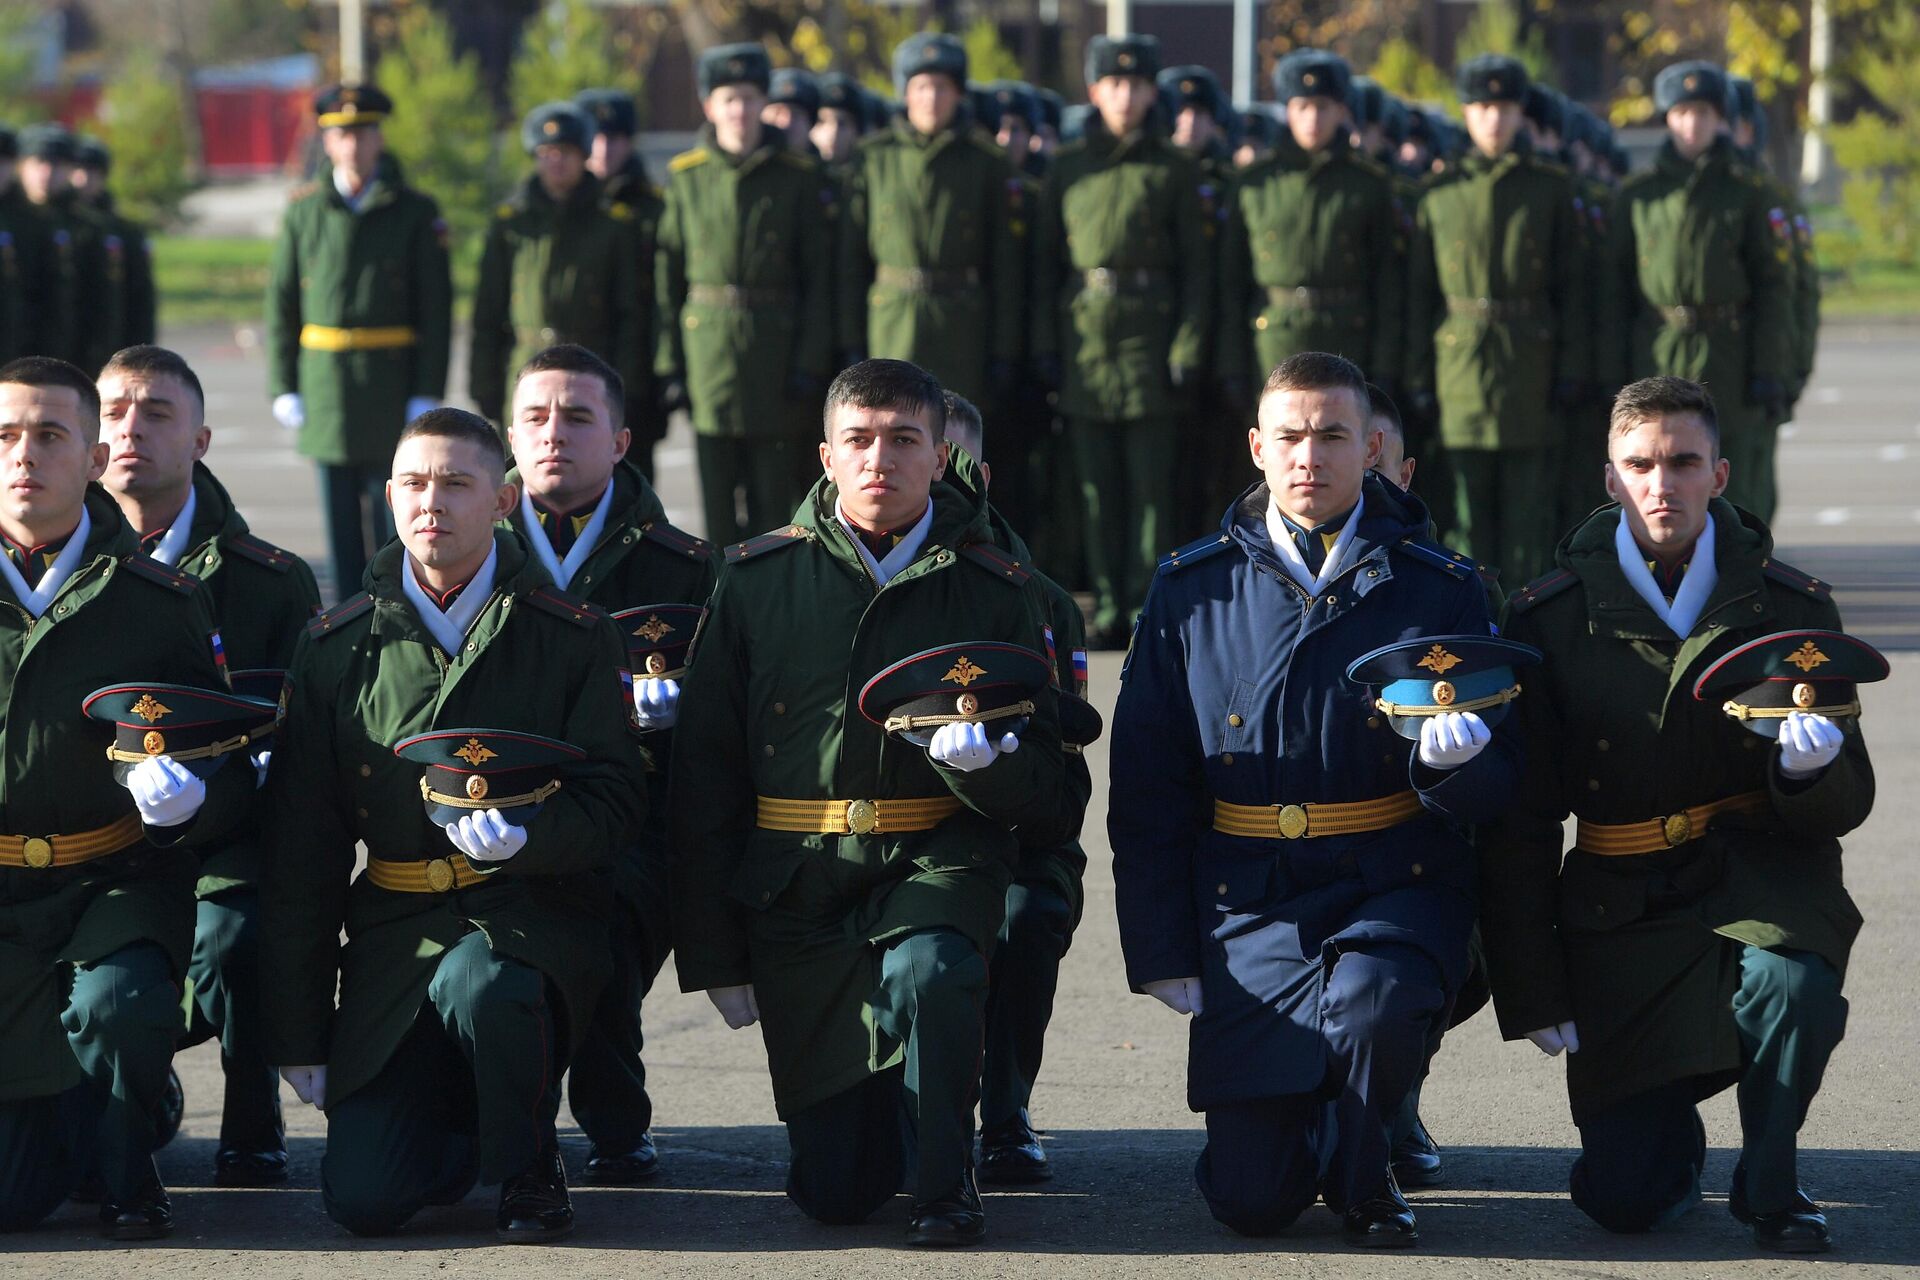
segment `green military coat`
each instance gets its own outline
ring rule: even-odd
[[[59,296],[45,276],[52,258],[46,224],[16,185],[0,194],[0,363],[40,350],[43,330],[65,322],[48,311]]]
[[[105,490],[91,486],[85,503],[93,525],[81,564],[37,621],[0,586],[0,832],[18,836],[75,834],[109,825],[136,811],[128,791],[114,779],[106,750],[114,738],[113,726],[84,716],[82,701],[98,687],[141,680],[222,688],[210,639],[215,625],[208,595],[193,579],[139,555],[136,537]],[[194,884],[200,863],[195,849],[215,845],[244,816],[254,790],[254,771],[242,752],[207,778],[207,798],[195,818],[179,827],[145,828],[145,837],[121,852],[63,868],[0,867],[0,1092],[0,1102],[55,1094],[81,1081],[80,1070],[61,1023],[72,964],[88,964],[134,942],[151,941],[166,950],[177,975],[185,974],[195,929]]]
[[[652,443],[664,438],[668,427],[667,416],[658,412],[658,389],[654,380],[652,362],[658,342],[655,274],[659,223],[665,207],[663,190],[652,181],[637,152],[623,169],[609,176],[601,184],[602,209],[624,206],[630,216],[635,243],[635,280],[638,296],[634,318],[636,350],[630,377],[624,369],[626,406],[625,423],[638,442]]]
[[[95,310],[109,294],[108,266],[102,228],[81,203],[78,193],[67,189],[42,206],[24,203],[41,220],[41,239],[49,254],[41,281],[49,293],[36,318],[41,329],[31,353],[52,356],[69,361],[88,373],[96,372],[113,353],[108,344],[112,335],[107,325],[96,323]]]
[[[1740,161],[1729,139],[1721,138],[1694,163],[1683,160],[1668,141],[1654,168],[1626,180],[1616,200],[1596,337],[1611,386],[1662,373],[1705,383],[1714,395],[1722,431],[1765,427],[1765,408],[1748,402],[1749,381],[1764,375],[1790,388],[1795,368],[1791,251],[1769,214],[1773,204],[1762,181]]]
[[[222,484],[204,464],[196,463],[194,472],[195,512],[187,547],[175,567],[200,580],[221,631],[228,666],[232,670],[287,669],[302,631],[321,607],[315,576],[304,560],[253,535]],[[205,851],[197,890],[202,897],[256,881],[261,848],[256,821],[249,821],[230,838]],[[271,741],[261,744],[268,750],[277,749]]]
[[[515,372],[535,353],[557,343],[578,343],[613,365],[627,385],[635,385],[643,362],[641,349],[639,243],[633,210],[620,201],[603,206],[599,178],[588,173],[562,203],[550,197],[535,176],[529,176],[510,199],[497,207],[485,241],[473,307],[469,370],[470,395],[484,416],[503,423]]]
[[[935,767],[923,749],[887,734],[856,707],[860,689],[881,670],[918,651],[971,638],[1016,643],[1044,653],[1045,600],[1032,573],[994,545],[984,505],[936,482],[932,528],[918,560],[878,588],[834,513],[835,488],[823,477],[786,528],[731,548],[684,690],[672,785],[676,965],[684,991],[752,983],[757,994],[777,1109],[786,1118],[894,1063],[903,1049],[875,1026],[867,1002],[879,981],[879,942],[925,928],[954,928],[989,955],[1002,921],[1023,827],[1058,829],[1065,783],[1055,696],[1044,689],[1018,750],[971,774]],[[929,831],[864,835],[796,835],[755,826],[756,798],[853,800],[950,796],[964,807]]]
[[[1736,646],[1773,631],[1840,626],[1827,586],[1773,560],[1771,537],[1758,521],[1718,499],[1713,503],[1718,581],[1689,638],[1678,641],[1629,586],[1614,551],[1619,508],[1598,510],[1561,543],[1558,570],[1512,596],[1502,633],[1545,652],[1545,664],[1522,673],[1523,693],[1515,705],[1526,743],[1526,774],[1509,817],[1482,833],[1482,925],[1498,1018],[1507,1039],[1569,1019],[1576,1023],[1582,1048],[1568,1059],[1568,1084],[1576,1122],[1625,1097],[1690,1076],[1728,1084],[1742,1064],[1731,1004],[1741,977],[1727,941],[1813,951],[1843,972],[1861,919],[1843,883],[1839,837],[1865,820],[1873,799],[1873,777],[1863,740],[1851,729],[1839,760],[1807,783],[1787,781],[1778,771],[1778,748],[1723,714],[1718,700],[1695,701],[1691,686],[1707,665]],[[1564,817],[1624,825],[1757,790],[1768,798],[1760,813],[1722,815],[1699,837],[1659,854],[1602,857],[1575,848],[1562,859]]]
[[[106,283],[91,318],[99,336],[95,350],[103,356],[91,369],[99,369],[114,352],[129,346],[155,342],[157,323],[157,303],[150,246],[145,228],[116,211],[111,195],[103,195],[84,209],[98,227]]]
[[[816,162],[787,149],[776,130],[765,129],[759,146],[739,157],[720,149],[709,127],[701,134],[701,145],[673,159],[659,230],[656,275],[659,313],[655,371],[659,377],[686,380],[696,432],[717,437],[817,435],[819,404],[790,396],[789,379],[798,372],[823,382],[833,373],[832,230],[838,196],[835,182]]]
[[[1383,167],[1342,140],[1309,156],[1294,149],[1267,158],[1242,173],[1232,195],[1219,280],[1221,299],[1217,357],[1220,376],[1243,379],[1257,388],[1276,365],[1299,352],[1321,351],[1345,354],[1377,382],[1400,380],[1405,327],[1404,280],[1395,197],[1389,174]]]
[[[1791,296],[1792,360],[1785,386],[1790,417],[1792,403],[1798,400],[1812,372],[1817,345],[1820,289],[1811,225],[1804,206],[1790,185],[1767,170],[1764,156],[1744,150],[1738,155],[1765,190],[1768,203],[1768,221],[1777,258],[1784,253],[1788,267],[1788,288]]]
[[[1472,150],[1454,173],[1430,186],[1418,209],[1408,260],[1408,332],[1405,370],[1410,387],[1437,395],[1442,443],[1451,449],[1544,449],[1562,442],[1549,402],[1556,379],[1578,383],[1589,376],[1590,323],[1585,268],[1580,261],[1572,179],[1565,169],[1534,156],[1523,138],[1497,159]]]
[[[609,869],[626,834],[643,818],[644,798],[629,704],[621,690],[626,653],[617,631],[596,610],[556,591],[517,535],[501,529],[494,589],[460,653],[448,657],[431,637],[402,591],[406,552],[397,541],[378,553],[369,572],[373,588],[313,620],[295,657],[288,714],[267,785],[271,858],[262,877],[262,965],[267,1058],[280,1065],[328,1064],[330,1101],[345,1098],[374,1078],[411,1027],[442,954],[473,929],[484,931],[492,950],[541,970],[560,997],[576,1045],[606,974]],[[516,730],[564,740],[586,753],[527,825],[526,847],[469,888],[440,893],[392,892],[353,874],[356,841],[375,859],[411,862],[458,856],[422,804],[420,766],[397,758],[393,744],[414,733],[463,726]]]
[[[381,176],[356,213],[347,207],[328,173],[296,195],[285,215],[273,255],[266,307],[270,396],[298,392],[304,399],[305,422],[298,434],[299,452],[321,464],[387,465],[403,421],[409,397],[444,398],[451,337],[451,284],[446,227],[432,198],[404,184],[395,165],[383,165]],[[309,324],[342,329],[381,328],[412,329],[408,345],[345,351],[323,350],[302,342],[302,329]]]
[[[1213,313],[1215,225],[1206,220],[1201,205],[1202,172],[1193,160],[1151,129],[1116,140],[1093,121],[1086,138],[1058,149],[1044,190],[1039,224],[1038,276],[1033,303],[1033,348],[1035,356],[1060,358],[1064,377],[1058,408],[1068,418],[1112,421],[1174,416],[1182,407],[1168,376],[1170,364],[1204,372]]]
[[[844,186],[845,201],[840,222],[837,319],[841,349],[913,362],[933,373],[943,386],[978,401],[990,396],[989,363],[1002,362],[1010,371],[1022,358],[1027,275],[1026,250],[1032,214],[1025,189],[993,138],[965,123],[925,136],[903,118],[860,142]]]

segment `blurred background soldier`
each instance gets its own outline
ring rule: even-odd
[[[112,159],[107,146],[97,138],[82,136],[76,140],[76,162],[70,177],[79,205],[90,213],[100,229],[107,283],[91,323],[104,331],[101,345],[111,352],[153,342],[156,330],[156,298],[151,255],[145,228],[117,212],[107,181]]]

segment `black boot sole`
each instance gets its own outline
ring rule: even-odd
[[[565,1238],[573,1232],[575,1224],[569,1221],[565,1226],[543,1230],[517,1230],[496,1228],[496,1237],[499,1242],[507,1244],[545,1244]]]

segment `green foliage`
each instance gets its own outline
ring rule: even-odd
[[[267,239],[155,235],[151,241],[157,291],[163,302],[164,318],[168,326],[203,323],[245,324],[259,322],[261,302],[269,283],[273,242]]]
[[[1397,36],[1382,45],[1368,74],[1388,91],[1408,101],[1454,106],[1456,97],[1452,81],[1409,40]]]
[[[1853,80],[1875,105],[1860,112],[1850,123],[1829,127],[1827,137],[1839,165],[1849,173],[1842,190],[1842,207],[1856,234],[1849,254],[1853,261],[1882,261],[1910,268],[1920,261],[1920,13],[1902,4],[1880,16],[1875,37],[1854,53],[1849,70]]]
[[[626,90],[643,102],[641,76],[631,33],[612,24],[604,12],[584,0],[548,0],[527,24],[509,73],[510,98],[517,121],[542,103],[569,98],[588,88],[617,88]]]
[[[178,81],[151,52],[133,54],[110,81],[100,101],[97,130],[113,156],[109,187],[124,214],[151,225],[164,225],[176,216],[182,201],[195,185],[188,150],[184,102]]]
[[[412,5],[396,20],[392,45],[379,57],[376,80],[394,102],[394,111],[383,127],[390,152],[401,162],[407,181],[435,198],[454,233],[455,260],[476,255],[491,212],[495,142],[491,107],[484,91],[477,59],[472,53],[457,54],[448,22],[428,5]]]
[[[1461,32],[1455,44],[1455,66],[1482,54],[1501,54],[1515,58],[1523,64],[1533,78],[1550,84],[1553,78],[1551,63],[1547,54],[1543,30],[1537,24],[1523,32],[1521,3],[1525,0],[1481,0],[1474,16]]]
[[[33,6],[0,4],[0,121],[15,126],[44,119],[47,113],[44,107],[32,94],[33,77],[39,53],[38,43],[31,37],[42,16]]]
[[[969,77],[976,82],[987,83],[998,80],[1018,80],[1023,78],[1024,70],[1019,60],[1002,42],[998,28],[992,20],[982,17],[967,28],[962,37],[968,56]]]

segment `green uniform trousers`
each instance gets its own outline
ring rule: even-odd
[[[0,1231],[31,1228],[61,1204],[91,1168],[97,1170],[111,1199],[126,1200],[157,1179],[152,1158],[181,1012],[181,993],[167,953],[157,944],[136,941],[90,965],[76,966],[61,1021],[86,1080],[62,1094],[0,1102]]]
[[[555,1125],[562,1068],[554,1007],[544,975],[529,965],[494,954],[481,931],[468,933],[440,959],[414,1027],[372,1082],[327,1108],[328,1136],[319,1179],[327,1215],[357,1235],[384,1235],[397,1230],[425,1205],[456,1203],[478,1182],[495,1185],[532,1167],[557,1148]]]
[[[198,901],[194,946],[188,969],[188,1033],[178,1047],[187,1048],[218,1036],[224,1084],[219,1148],[244,1152],[281,1152],[285,1147],[278,1072],[266,1059],[261,1041],[261,994],[259,984],[258,892],[250,887],[234,887]]]
[[[756,437],[746,438],[699,435],[695,439],[707,539],[724,547],[786,525],[821,471],[815,438]]]
[[[1016,1122],[1027,1125],[1032,1090],[1042,1063],[1045,1034],[1053,1009],[1061,960],[1070,945],[1074,923],[1072,903],[1048,886],[1016,882],[1008,887],[1006,914],[991,963],[980,1106],[981,1130],[989,1135]]]
[[[834,1096],[798,1112],[787,1124],[791,1155],[786,1194],[810,1217],[829,1224],[861,1223],[907,1184],[916,1202],[931,1201],[954,1192],[971,1163],[972,1121],[988,980],[987,962],[964,935],[946,928],[912,933],[884,945],[879,984],[869,1002],[875,1025],[903,1045],[903,1061]]]
[[[663,876],[649,904],[618,901],[610,934],[612,946],[611,969],[577,1053],[570,1064],[567,1087],[570,1109],[598,1156],[616,1156],[633,1152],[651,1128],[652,1110],[643,1060],[642,1004],[670,951],[670,930],[663,908],[666,890]]]
[[[1814,953],[1728,943],[1737,953],[1742,978],[1731,1009],[1744,1054],[1736,1095],[1742,1127],[1742,1153],[1734,1175],[1754,1213],[1771,1213],[1794,1206],[1797,1193],[1797,1136],[1833,1051],[1843,1037],[1848,1007],[1835,969]],[[1616,1232],[1642,1232],[1670,1224],[1701,1200],[1700,1176],[1706,1152],[1705,1132],[1695,1104],[1714,1090],[1716,1081],[1690,1078],[1669,1083],[1603,1108],[1579,1124],[1583,1151],[1571,1169],[1570,1190],[1574,1203],[1603,1227]]]
[[[1151,418],[1128,421],[1070,420],[1067,433],[1079,484],[1087,566],[1096,601],[1089,632],[1111,635],[1131,626],[1155,573],[1160,555],[1174,548],[1178,437],[1172,419]]]
[[[1755,426],[1725,426],[1722,431],[1721,452],[1730,462],[1728,485],[1724,496],[1732,503],[1755,514],[1764,522],[1771,523],[1777,506],[1776,453],[1779,424],[1769,423]]]
[[[1555,452],[1548,450],[1490,450],[1450,449],[1447,456],[1454,487],[1453,524],[1447,543],[1454,550],[1494,567],[1505,582],[1528,583],[1549,567],[1561,529],[1557,527],[1560,497]]]

